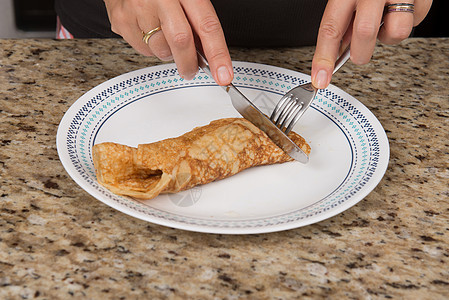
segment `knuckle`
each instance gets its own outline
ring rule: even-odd
[[[395,41],[400,41],[405,39],[408,38],[411,32],[410,28],[406,27],[398,27],[390,33],[390,37]]]
[[[313,56],[312,64],[315,68],[324,67],[330,69],[332,69],[334,65],[334,61],[327,57],[320,55],[315,54],[314,58]]]
[[[343,34],[334,24],[334,22],[326,22],[321,25],[319,30],[320,36],[321,34],[324,38],[336,40],[340,40],[343,35]]]
[[[126,13],[121,10],[118,10],[113,13],[112,13],[110,18],[111,28],[112,31],[118,34],[120,34],[120,28],[122,28],[127,22],[128,17],[127,17]]]
[[[367,64],[370,60],[371,57],[370,56],[366,57],[368,56],[352,55],[351,56],[351,60],[354,64],[358,65],[362,65]]]
[[[218,19],[212,16],[210,16],[203,19],[200,24],[200,32],[207,34],[214,33],[218,33],[221,29],[221,25]]]
[[[121,35],[120,30],[119,32],[119,28],[117,28],[112,22],[111,24],[111,28],[110,26],[111,31],[119,35]]]
[[[227,55],[227,51],[224,49],[214,49],[209,53],[208,58],[211,61],[218,61],[226,59]]]
[[[146,2],[148,1],[140,0],[133,0],[131,1],[133,5],[133,7],[134,7],[139,10],[145,8],[147,4]]]
[[[376,38],[377,30],[376,26],[374,24],[366,22],[360,22],[354,29],[354,34],[358,37],[365,40],[369,40],[375,38]]]
[[[173,43],[174,47],[180,48],[184,48],[187,47],[188,44],[193,41],[193,37],[189,34],[186,32],[177,32],[173,37]]]
[[[170,50],[168,49],[163,49],[165,50],[160,50],[154,51],[154,54],[159,58],[162,60],[171,60],[172,58],[172,54]]]

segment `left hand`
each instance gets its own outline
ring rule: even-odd
[[[140,53],[147,56],[155,56],[165,61],[174,59],[179,73],[183,78],[189,80],[193,79],[198,71],[196,48],[194,33],[198,34],[198,44],[202,47],[214,78],[219,85],[228,85],[233,80],[233,72],[231,59],[220,22],[213,6],[210,0],[104,0],[111,25],[111,30],[120,35],[135,49]],[[142,34],[156,28],[161,28],[146,43],[142,38]]]
[[[410,34],[413,27],[417,25],[425,18],[432,4],[432,0],[334,0],[329,0],[326,7],[320,26],[315,53],[312,64],[312,83],[316,88],[325,89],[330,83],[335,62],[341,52],[351,42],[351,60],[356,64],[365,64],[369,62],[373,53],[377,38],[385,44],[395,44],[407,38]],[[405,12],[391,12],[383,16],[385,6],[395,3],[411,3],[415,5],[415,13]],[[383,17],[384,26],[379,28]]]

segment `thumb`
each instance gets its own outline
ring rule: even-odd
[[[312,84],[315,88],[319,89],[323,89],[327,87],[330,83],[334,66],[334,61],[324,56],[318,51],[316,51],[312,63],[312,70],[311,72]]]

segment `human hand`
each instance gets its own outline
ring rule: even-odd
[[[432,4],[432,0],[405,0],[401,1],[383,0],[329,0],[321,21],[316,48],[312,64],[312,83],[316,88],[325,89],[330,83],[335,62],[339,55],[351,43],[351,61],[357,64],[367,64],[371,58],[377,39],[386,44],[395,44],[407,38],[410,34],[413,27],[417,25],[425,18]],[[414,13],[406,12],[391,12],[383,15],[385,6],[398,2],[415,4]],[[380,29],[382,18],[384,23]]]
[[[214,78],[219,85],[226,85],[232,82],[233,76],[232,63],[219,20],[212,5],[209,0],[104,0],[107,9],[112,31],[120,35],[136,50],[140,53],[147,56],[155,56],[162,60],[167,61],[174,59],[181,77],[188,80],[193,79],[198,71],[198,66],[194,33],[198,36],[199,42],[208,61]],[[159,26],[163,29],[151,36],[146,45],[142,38],[142,32],[147,32]]]

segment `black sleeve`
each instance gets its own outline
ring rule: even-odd
[[[55,10],[63,26],[76,38],[112,38],[121,37],[111,31],[111,27],[104,2],[101,0],[55,0]]]

